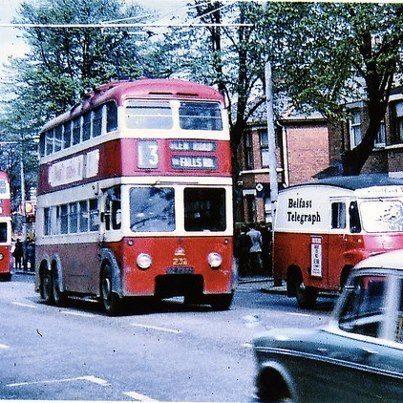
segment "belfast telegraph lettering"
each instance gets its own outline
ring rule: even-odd
[[[297,210],[298,209],[312,209],[312,200],[306,200],[302,198],[292,199],[294,198],[288,198],[288,209],[295,209],[294,211],[287,211],[287,218],[288,222],[297,222],[302,225],[305,223],[310,223],[313,225],[316,223],[321,222],[321,217],[318,211],[315,212],[303,213]]]

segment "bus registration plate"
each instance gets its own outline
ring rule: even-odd
[[[194,268],[192,267],[168,267],[166,271],[167,274],[193,274],[194,272]]]

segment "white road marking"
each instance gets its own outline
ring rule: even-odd
[[[123,394],[137,401],[140,401],[157,402],[157,400],[151,398],[145,395],[138,393],[134,391],[130,391],[128,392],[124,392]]]
[[[18,302],[13,302],[11,303],[17,306],[32,308],[33,309],[37,309],[37,306],[30,304]]]
[[[0,349],[8,349],[11,347],[9,346],[4,344],[0,344]]]
[[[150,325],[141,324],[137,323],[131,323],[131,326],[154,330],[161,331],[165,332],[178,334],[182,333],[182,331],[177,329],[173,329],[156,326]]]
[[[69,382],[82,380],[98,384],[98,385],[107,386],[110,384],[105,380],[91,375],[87,376],[83,376],[74,378],[68,378],[51,380],[37,381],[25,382],[19,383],[7,384],[6,387],[16,387],[29,385],[40,384],[52,384],[56,383]]]
[[[91,317],[91,318],[95,316],[95,315],[87,313],[78,312],[74,311],[62,310],[61,313],[74,316],[87,317]]]
[[[245,343],[241,345],[243,346],[241,347],[251,348],[254,346],[250,343]]]
[[[286,313],[289,315],[299,316],[308,317],[313,316],[310,314],[299,313],[291,312]]]

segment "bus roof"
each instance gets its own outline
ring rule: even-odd
[[[85,95],[82,100],[75,105],[67,112],[51,120],[45,124],[41,131],[46,130],[76,116],[80,115],[84,112],[93,108],[110,100],[114,100],[118,106],[122,105],[124,100],[130,98],[180,99],[193,100],[208,100],[224,102],[224,98],[217,90],[205,85],[187,81],[174,79],[141,79],[134,81],[114,81],[100,85]]]
[[[299,184],[291,186],[288,188],[282,189],[285,191],[292,188],[303,186],[330,186],[337,187],[350,190],[355,190],[362,189],[374,186],[403,186],[403,179],[397,178],[392,178],[385,174],[363,174],[365,175],[353,176],[344,176],[332,177]]]

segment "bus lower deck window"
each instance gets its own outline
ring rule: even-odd
[[[175,192],[173,188],[141,187],[136,188],[132,188],[130,192],[130,226],[132,231],[137,232],[171,232],[175,230]]]
[[[187,188],[184,192],[185,216],[185,231],[223,231],[226,229],[225,202],[225,189],[197,188]]]

